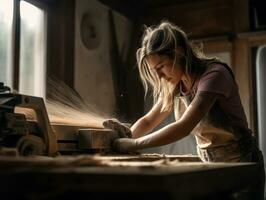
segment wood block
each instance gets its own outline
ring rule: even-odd
[[[118,137],[118,134],[112,130],[106,129],[79,129],[78,132],[79,138],[78,143],[79,149],[111,149],[111,144],[114,139]]]

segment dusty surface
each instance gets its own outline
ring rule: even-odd
[[[252,163],[211,163],[193,162],[190,160],[196,156],[186,155],[140,154],[142,155],[89,155],[67,156],[59,156],[54,158],[37,156],[33,157],[0,157],[0,175],[1,179],[0,188],[0,193],[8,196],[8,199],[84,199],[85,194],[87,198],[96,199],[155,199],[185,199],[189,200],[195,197],[210,196],[217,193],[235,191],[250,184],[258,179],[258,172],[256,164]],[[147,196],[142,196],[144,192]],[[187,159],[191,161],[184,161]]]
[[[0,156],[0,169],[32,168],[43,168],[47,169],[62,168],[64,169],[76,167],[129,167],[138,168],[145,167],[154,168],[167,167],[169,168],[174,167],[175,169],[179,168],[183,170],[189,168],[207,168],[214,168],[223,166],[223,167],[235,165],[231,163],[204,163],[200,162],[198,156],[188,155],[175,155],[153,154],[142,154],[138,155],[104,155],[106,156],[98,155],[88,155],[66,156],[58,156],[53,158],[44,156],[20,157],[16,157]],[[234,164],[237,165],[237,163]]]

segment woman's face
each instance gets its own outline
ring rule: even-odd
[[[162,79],[162,78],[171,83],[175,85],[177,85],[180,81],[183,73],[182,72],[179,66],[176,66],[176,64],[173,68],[173,59],[169,58],[169,56],[163,55],[154,54],[152,55],[147,56],[146,61],[150,70],[156,72],[159,78]]]

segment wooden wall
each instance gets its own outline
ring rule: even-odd
[[[256,135],[257,131],[257,106],[256,87],[255,70],[256,66],[252,64],[251,59],[252,48],[257,47],[261,45],[266,44],[266,32],[255,32],[253,33],[246,33],[238,34],[236,39],[234,43],[234,48],[235,56],[234,60],[236,79],[239,85],[239,90],[244,108],[248,119],[249,124]]]
[[[163,19],[167,19],[175,23],[179,26],[193,38],[201,38],[218,36],[227,34],[231,34],[235,32],[240,32],[247,31],[249,27],[248,10],[248,0],[209,0],[193,1],[181,1],[180,3],[177,1],[176,5],[165,6],[161,6],[157,8],[152,9],[148,9],[139,20],[141,23],[150,24],[156,24]]]
[[[48,12],[49,12],[48,17],[48,31],[47,42],[48,40],[47,47],[47,75],[49,76],[65,82],[67,84],[72,87],[73,86],[74,58],[74,20],[75,0],[58,0],[54,1],[50,0],[51,1],[45,0],[49,3]]]

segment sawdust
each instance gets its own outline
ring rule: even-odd
[[[45,100],[46,109],[47,109],[49,119],[52,124],[61,124],[79,126],[86,127],[99,128],[103,128],[102,122],[111,117],[110,116],[102,112],[98,109],[96,109],[96,106],[84,101],[78,93],[64,83],[50,78],[47,82],[47,96]],[[24,114],[28,120],[36,120],[36,116],[34,111],[32,109],[16,107],[15,112]]]
[[[58,156],[54,157],[42,156],[31,156],[25,157],[19,156],[15,157],[7,156],[0,156],[0,169],[4,169],[23,168],[41,168],[45,169],[62,168],[66,169],[76,167],[106,167],[139,168],[143,168],[156,169],[166,167],[169,169],[191,170],[199,167],[203,168],[208,167],[205,162],[204,164],[199,160],[191,160],[191,155],[176,155],[154,154],[145,154],[130,156],[132,155],[117,155],[107,156],[99,154],[89,155],[81,154],[83,155],[67,156]]]
[[[45,168],[43,169],[52,168],[62,168],[60,167],[67,168],[85,166],[107,166],[102,160],[98,160],[96,156],[86,155],[85,156],[81,155],[82,156],[61,156],[53,158],[54,157],[40,156],[16,157],[4,156],[0,156],[0,169],[6,169],[19,168]]]
[[[88,127],[103,128],[102,123],[106,118],[109,118],[109,116],[105,114],[100,112],[98,108],[97,111],[95,105],[90,104],[84,101],[78,93],[74,90],[62,82],[57,81],[53,79],[49,79],[47,83],[47,95],[46,104],[49,116],[51,123],[60,124],[64,124],[82,126]]]

